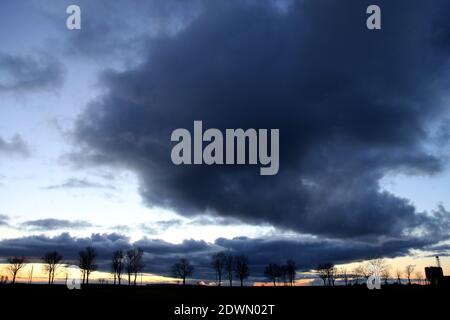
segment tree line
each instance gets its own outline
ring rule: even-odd
[[[390,266],[385,263],[384,259],[373,259],[357,266],[350,272],[345,268],[337,269],[333,263],[320,264],[314,270],[316,274],[322,281],[324,286],[334,286],[337,280],[346,285],[352,284],[357,285],[368,279],[375,271],[386,285],[389,279],[394,279],[398,284],[402,284],[402,275],[406,276],[408,284],[412,284],[413,273],[416,268],[412,265],[406,265],[404,272],[397,270],[395,274],[396,280],[392,275]],[[233,286],[233,279],[237,280],[240,286],[244,286],[245,282],[250,275],[249,258],[245,255],[233,255],[227,252],[217,252],[212,255],[210,264],[215,274],[215,279],[218,286],[226,282],[229,286]],[[117,250],[112,253],[110,265],[114,285],[121,285],[124,277],[129,285],[137,285],[138,275],[142,273],[145,267],[143,256],[144,252],[142,248],[132,248],[128,250]],[[288,259],[285,264],[270,263],[265,267],[264,275],[273,286],[281,285],[294,286],[296,278],[297,268],[295,263],[292,259]],[[91,273],[98,269],[97,260],[98,254],[95,248],[89,246],[78,253],[78,266],[81,272],[81,283],[88,286]],[[48,276],[48,284],[52,284],[59,269],[64,266],[63,256],[56,251],[49,251],[42,256],[41,261]],[[170,270],[171,277],[179,279],[183,286],[196,270],[187,258],[182,258],[173,264]],[[11,283],[15,284],[18,272],[25,267],[28,262],[26,258],[14,256],[7,259],[8,269],[12,276]],[[425,281],[419,271],[414,274],[416,281]],[[2,276],[0,283],[7,282],[7,278]]]
[[[423,276],[422,272],[418,271],[414,273],[415,267],[414,265],[406,265],[403,270],[398,269],[392,272],[391,267],[386,263],[384,259],[376,258],[360,264],[349,271],[345,268],[338,269],[333,263],[326,263],[318,265],[315,269],[315,272],[322,281],[324,286],[334,286],[338,279],[343,285],[356,285],[364,283],[371,275],[376,274],[385,285],[390,282],[400,285],[404,283],[402,277],[406,277],[406,283],[411,286],[414,276],[416,283],[424,283],[427,281]]]

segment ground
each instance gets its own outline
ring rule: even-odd
[[[340,317],[353,318],[398,316],[419,318],[421,313],[428,318],[436,311],[443,310],[448,307],[449,288],[439,288],[428,286],[386,286],[379,290],[368,290],[365,286],[355,287],[241,287],[169,286],[160,285],[154,286],[139,286],[135,287],[104,285],[91,285],[80,290],[68,290],[64,285],[0,285],[2,310],[12,306],[12,302],[21,306],[20,312],[35,315],[46,315],[47,310],[52,310],[52,317],[58,314],[85,317],[102,316],[112,311],[114,316],[129,318],[137,314],[144,319],[298,319],[316,317]],[[206,317],[203,311],[207,308]],[[261,315],[265,311],[266,315]]]

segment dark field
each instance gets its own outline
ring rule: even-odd
[[[135,287],[104,285],[91,285],[80,290],[68,290],[65,286],[59,285],[50,286],[44,285],[4,285],[0,287],[2,309],[12,308],[14,303],[18,303],[20,313],[45,314],[50,307],[56,315],[69,311],[84,317],[104,316],[108,312],[113,312],[114,317],[134,317],[138,314],[145,319],[294,319],[317,317],[348,317],[352,318],[381,317],[429,317],[438,313],[445,312],[442,316],[444,320],[450,304],[450,296],[448,288],[439,288],[428,286],[386,286],[379,290],[368,290],[365,286],[355,287],[248,287],[241,288],[190,286],[139,286]],[[175,309],[182,306],[187,307],[208,307],[207,316],[195,315],[175,315]],[[274,305],[272,315],[251,314],[237,315],[238,304],[242,309],[246,305],[262,305],[254,308],[254,314],[266,310],[267,314],[271,310],[263,305]],[[233,310],[232,315],[218,314],[221,309],[225,313],[227,309],[219,305],[229,305],[228,311]]]

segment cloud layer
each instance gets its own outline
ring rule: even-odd
[[[65,220],[50,218],[45,219],[30,220],[23,222],[20,226],[25,229],[32,230],[36,230],[47,231],[65,229],[74,229],[87,228],[93,226],[89,222],[80,220],[74,221]]]
[[[89,246],[95,247],[98,252],[98,263],[101,271],[109,271],[112,252],[119,249],[126,250],[133,246],[142,248],[144,252],[145,271],[161,275],[169,276],[172,264],[181,258],[187,258],[195,265],[196,271],[195,277],[202,279],[214,279],[214,274],[210,264],[212,254],[221,251],[226,251],[231,254],[236,255],[244,254],[249,257],[252,279],[263,278],[264,267],[269,263],[283,263],[288,259],[294,259],[300,271],[309,271],[324,262],[343,263],[373,258],[382,255],[386,257],[394,257],[408,254],[410,249],[431,247],[433,240],[412,238],[400,240],[393,240],[378,244],[370,244],[359,242],[346,242],[329,240],[280,238],[262,239],[253,239],[241,237],[231,239],[219,238],[213,244],[200,240],[185,240],[177,245],[158,239],[145,238],[132,243],[128,237],[116,233],[106,234],[93,234],[89,237],[83,238],[72,237],[67,233],[63,233],[58,236],[48,237],[42,235],[0,240],[0,256],[22,255],[27,257],[32,261],[37,261],[47,252],[56,250],[62,254],[67,263],[76,263],[78,258],[78,252]]]

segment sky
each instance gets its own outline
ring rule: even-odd
[[[196,278],[211,280],[210,255],[221,250],[248,255],[254,281],[261,280],[264,265],[294,259],[302,272],[326,262],[349,266],[374,257],[386,257],[394,269],[413,263],[419,269],[435,263],[433,257],[439,254],[445,271],[449,274],[450,172],[448,165],[450,129],[449,96],[450,23],[445,14],[450,9],[447,1],[377,1],[382,13],[382,29],[373,31],[366,28],[368,1],[253,0],[211,1],[88,1],[0,1],[0,239],[0,260],[12,255],[24,255],[37,262],[46,251],[59,250],[67,261],[76,261],[78,251],[90,244],[99,250],[99,269],[107,272],[111,251],[139,246],[145,250],[146,273],[168,277],[171,263],[188,256],[196,268]],[[280,170],[275,176],[261,176],[254,165],[176,166],[171,162],[171,132],[178,128],[193,129],[193,121],[202,120],[205,128],[276,128],[280,130]],[[81,30],[66,29],[66,7],[72,3],[81,7]]]

